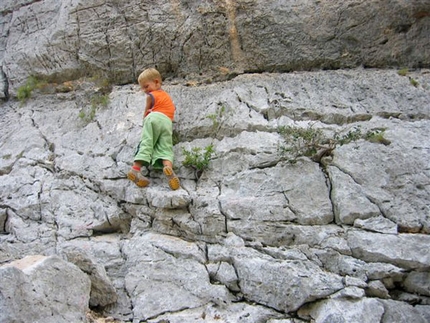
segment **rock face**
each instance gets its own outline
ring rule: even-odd
[[[0,210],[1,235],[0,259],[3,264],[31,255],[58,256],[70,266],[80,269],[91,283],[91,292],[85,284],[85,304],[107,317],[126,322],[183,322],[211,320],[229,322],[392,322],[427,322],[430,315],[429,284],[430,250],[428,134],[430,98],[430,73],[424,69],[401,77],[395,70],[347,70],[244,75],[218,84],[193,87],[165,83],[164,87],[173,97],[177,106],[175,129],[175,165],[183,189],[170,191],[161,173],[150,169],[151,186],[142,190],[124,178],[140,135],[142,109],[145,98],[136,85],[113,87],[107,106],[97,106],[90,118],[92,92],[88,84],[67,93],[47,94],[37,92],[24,103],[11,100],[3,104],[1,111]],[[336,147],[329,155],[316,160],[301,155],[292,164],[284,153],[287,140],[280,129],[287,127],[320,130],[332,138],[357,131],[384,129],[383,140],[358,139]],[[210,146],[215,150],[208,168],[199,174],[182,165],[186,151]],[[20,297],[1,299],[2,308],[19,308]],[[2,289],[3,295],[16,295],[17,286],[10,280]],[[84,309],[68,309],[79,317]],[[26,278],[22,293],[33,280]],[[11,316],[2,315],[1,322],[9,322]],[[62,288],[53,280],[50,289]],[[13,269],[2,266],[2,272],[9,273]],[[29,317],[17,317],[17,321],[26,322]],[[14,275],[25,276],[15,269]]]
[[[430,151],[428,136],[430,124],[430,4],[426,1],[187,1],[94,1],[3,0],[0,18],[0,90],[3,99],[0,112],[0,322],[144,322],[155,323],[212,322],[273,323],[334,322],[430,322]],[[166,78],[163,85],[177,105],[174,127],[175,167],[183,188],[171,192],[161,171],[145,170],[152,183],[143,190],[126,179],[140,135],[145,97],[136,84],[136,76],[143,68],[156,65]],[[213,148],[207,168],[199,171],[184,165],[188,152],[200,153]]]
[[[13,96],[30,74],[54,81],[66,81],[85,75],[101,75],[118,84],[134,82],[138,74],[143,68],[156,65],[165,76],[192,79],[198,76],[204,81],[211,79],[227,79],[241,72],[280,72],[318,68],[347,68],[359,66],[374,67],[400,66],[413,67],[430,67],[430,3],[424,0],[402,1],[387,1],[373,0],[364,2],[355,0],[323,1],[307,0],[299,1],[219,0],[215,1],[179,0],[163,0],[156,3],[133,0],[122,1],[76,0],[23,0],[17,1],[3,0],[0,18],[0,59],[2,70],[0,77],[5,95],[10,91]]]

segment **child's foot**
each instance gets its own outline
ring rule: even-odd
[[[176,190],[180,188],[180,183],[179,179],[176,175],[171,167],[167,166],[166,165],[163,169],[163,173],[164,173],[168,180],[169,187],[173,190]]]
[[[132,168],[131,168],[129,172],[127,174],[127,178],[133,182],[138,186],[141,187],[145,187],[149,185],[149,180],[141,174],[141,172]]]

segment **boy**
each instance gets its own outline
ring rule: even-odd
[[[149,180],[140,173],[141,167],[151,165],[156,169],[163,169],[163,173],[167,178],[169,186],[172,190],[177,190],[180,186],[180,182],[173,170],[173,161],[172,122],[174,117],[175,107],[171,98],[166,92],[161,89],[162,81],[160,73],[155,68],[150,68],[145,70],[139,75],[138,80],[140,87],[147,95],[141,139],[135,154],[133,165],[126,177],[140,187],[145,187],[149,184]]]

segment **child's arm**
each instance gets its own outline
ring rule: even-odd
[[[152,110],[152,108],[154,104],[154,98],[152,94],[148,93],[146,99],[146,104],[144,113],[143,118],[145,118]]]

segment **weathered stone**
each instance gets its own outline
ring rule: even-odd
[[[50,322],[84,322],[90,296],[90,279],[79,268],[72,264],[55,257],[33,256],[4,265],[0,269],[1,282],[0,287],[2,296],[0,306],[1,310],[0,321],[5,322],[33,322],[37,321]]]
[[[107,275],[104,267],[96,263],[86,255],[84,251],[80,249],[64,248],[62,252],[66,259],[80,268],[83,272],[87,274],[91,281],[91,290],[89,304],[92,307],[105,306],[117,302],[117,295],[115,289]]]
[[[249,299],[284,312],[296,311],[304,304],[319,298],[325,297],[344,287],[339,276],[320,271],[318,267],[309,261],[271,261],[266,259],[246,258],[242,257],[234,258],[234,266],[237,272],[239,279],[239,285],[243,294]],[[324,286],[320,285],[321,281],[330,282]]]
[[[59,254],[68,247],[77,252],[76,257],[100,274],[104,285],[115,289],[118,301],[96,309],[105,316],[128,322],[143,320],[180,322],[182,318],[196,319],[205,312],[229,321],[259,317],[263,323],[270,319],[297,323],[310,319],[292,319],[307,301],[316,304],[329,297],[366,303],[363,291],[370,285],[379,284],[377,302],[387,295],[404,304],[428,304],[429,297],[420,292],[413,273],[427,273],[428,238],[428,150],[426,146],[430,100],[430,74],[424,70],[411,72],[405,77],[392,70],[355,69],[304,73],[241,75],[228,82],[194,87],[166,82],[163,86],[174,98],[177,106],[175,158],[174,165],[183,189],[176,192],[168,190],[164,175],[151,169],[145,172],[152,184],[142,190],[126,179],[140,135],[144,96],[136,85],[113,87],[107,107],[98,107],[92,120],[79,117],[80,111],[91,108],[91,97],[95,92],[83,83],[70,92],[53,94],[39,92],[24,103],[8,100],[0,110],[0,210],[4,210],[4,224],[0,239],[0,262],[5,263],[32,254]],[[278,129],[283,126],[320,129],[327,135],[344,134],[359,125],[362,132],[385,128],[384,137],[392,143],[387,145],[361,140],[339,146],[319,164],[305,157],[299,158],[296,164],[288,163],[280,148],[286,144]],[[197,176],[193,170],[182,165],[183,149],[204,148],[212,144],[215,152],[206,170]],[[348,317],[348,312],[355,313],[352,304],[330,317]],[[354,193],[347,204],[342,198],[342,187]],[[336,216],[335,205],[342,207],[342,221]],[[408,76],[417,80],[420,84],[413,87]],[[100,297],[97,302],[106,305],[107,299]],[[267,289],[256,288],[261,282]]]
[[[168,313],[161,315],[155,319],[148,320],[148,323],[157,323],[168,322],[172,323],[195,322],[214,322],[218,323],[239,322],[243,323],[266,322],[271,322],[271,320],[267,321],[270,318],[280,317],[281,315],[274,310],[260,305],[251,305],[244,303],[232,303],[221,307],[214,304],[209,304],[206,306],[190,309],[186,309],[176,313]],[[293,321],[286,321],[289,323],[300,323]],[[274,322],[278,322],[275,318]]]
[[[386,323],[395,321],[402,322],[412,322],[423,323],[427,322],[426,318],[430,312],[430,306],[427,306],[422,312],[417,310],[416,308],[411,305],[401,302],[390,300],[380,300],[384,307],[384,316],[381,322]]]
[[[191,201],[189,194],[185,190],[181,189],[172,192],[170,189],[161,190],[158,188],[151,188],[153,187],[147,189],[146,195],[150,204],[155,207],[160,208],[172,209],[179,208],[186,208]]]
[[[366,289],[366,295],[370,297],[377,297],[382,299],[386,299],[390,298],[390,297],[389,293],[384,284],[380,281],[370,281]]]
[[[368,199],[363,192],[361,186],[353,181],[349,175],[343,173],[338,169],[334,167],[328,167],[328,169],[332,183],[331,197],[334,205],[334,212],[337,224],[353,224],[355,220],[377,217],[380,213],[379,208]]]
[[[167,77],[186,78],[192,85],[193,79],[200,81],[226,80],[240,73],[252,71],[267,72],[281,72],[317,68],[386,67],[397,66],[422,67],[429,66],[428,14],[430,5],[424,1],[389,3],[377,1],[358,3],[351,0],[323,2],[305,1],[294,3],[263,2],[256,0],[244,2],[204,2],[196,1],[180,2],[162,1],[156,4],[142,4],[136,0],[103,2],[97,1],[8,1],[2,8],[2,28],[0,36],[0,59],[10,92],[15,93],[30,75],[39,75],[57,82],[66,81],[84,75],[100,75],[118,83],[132,82],[143,67],[156,65]]]
[[[348,286],[343,289],[331,295],[330,298],[337,298],[356,299],[362,299],[365,295],[365,290],[356,286]]]
[[[193,307],[197,304],[203,305],[212,302],[219,304],[229,302],[232,298],[225,287],[221,285],[211,285],[208,273],[204,265],[195,260],[198,255],[192,257],[179,255],[175,256],[157,246],[154,242],[154,235],[144,235],[140,237],[133,237],[124,247],[124,251],[127,257],[127,273],[125,277],[126,289],[134,300],[133,314],[136,321],[151,318],[167,311],[178,311],[184,308]],[[161,235],[157,239],[164,239]],[[200,253],[197,249],[193,252]]]
[[[426,296],[430,296],[430,274],[428,271],[420,272],[415,271],[408,274],[404,282],[404,284],[406,291],[413,293],[415,293]]]
[[[378,300],[370,298],[365,298],[358,300],[351,300],[339,298],[334,299],[325,300],[309,305],[298,311],[300,317],[306,319],[311,319],[319,323],[328,322],[339,323],[356,322],[371,323],[377,321],[379,322],[384,316],[384,307]]]
[[[240,292],[241,290],[238,284],[238,278],[234,267],[226,262],[222,262],[215,264],[208,264],[207,266],[211,280],[220,282],[224,285],[230,290],[234,292]]]
[[[401,234],[396,236],[392,235],[384,235],[376,233],[366,233],[353,230],[348,233],[348,241],[354,256],[368,262],[387,262],[407,269],[424,268],[430,266],[430,236],[426,235],[415,235]]]
[[[360,219],[356,219],[354,222],[354,227],[361,228],[370,231],[388,234],[396,234],[398,233],[397,226],[394,222],[381,216],[364,220]]]

